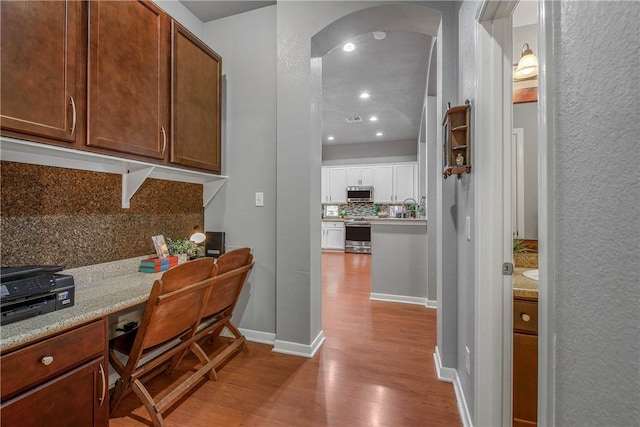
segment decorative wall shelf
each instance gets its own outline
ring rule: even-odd
[[[225,176],[149,163],[52,145],[27,141],[6,137],[0,137],[0,160],[7,161],[83,170],[96,172],[111,173],[122,175],[122,208],[129,208],[130,200],[147,178],[202,184],[203,188],[203,207],[207,206],[223,186],[229,177]]]
[[[471,173],[470,107],[471,109],[470,101],[466,100],[465,105],[450,107],[445,114],[442,124],[443,128],[443,176],[445,179],[452,174],[456,174],[460,180],[462,173]]]

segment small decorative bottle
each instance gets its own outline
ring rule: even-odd
[[[456,158],[456,165],[459,166],[463,166],[464,164],[464,155],[463,157],[462,153],[458,153],[457,157]]]

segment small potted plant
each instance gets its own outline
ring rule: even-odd
[[[168,250],[170,255],[177,255],[179,263],[185,262],[187,259],[195,257],[197,254],[197,244],[191,241],[187,238],[182,238],[174,240],[167,237],[166,241]]]

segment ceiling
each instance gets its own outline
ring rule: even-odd
[[[323,100],[322,127],[323,145],[393,141],[418,140],[421,114],[425,95],[428,55],[431,44],[431,37],[420,33],[403,31],[388,31],[384,39],[376,40],[371,32],[350,40],[355,46],[355,51],[345,52],[340,45],[322,58],[322,76]],[[368,99],[360,99],[359,94],[365,91],[371,95]],[[360,117],[361,122],[348,123],[347,118]],[[372,116],[378,117],[376,122],[369,121]],[[383,136],[376,136],[376,132],[382,132]],[[329,141],[328,136],[333,136],[335,140]]]
[[[432,38],[421,33],[402,31],[387,31],[384,39],[378,40],[373,37],[373,33],[366,33],[347,41],[354,43],[355,51],[344,52],[341,45],[322,57],[323,104],[322,113],[322,136],[324,145],[336,145],[373,142],[418,141],[420,121],[424,99],[430,48],[432,44]],[[203,22],[221,18],[275,4],[275,1],[201,1],[180,0],[182,4]],[[358,98],[362,91],[368,91],[371,98],[364,100]],[[348,123],[346,118],[360,117],[361,121]],[[368,120],[371,116],[379,118],[375,123]],[[376,132],[382,132],[382,136],[376,136]],[[327,140],[330,135],[335,140]]]
[[[195,0],[179,0],[182,4],[203,22],[207,22],[218,19],[234,15],[276,4],[276,1],[261,1],[231,0],[221,1]]]

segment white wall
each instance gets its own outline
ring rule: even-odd
[[[320,243],[320,233],[316,223],[320,220],[320,212],[317,208],[320,198],[321,142],[318,123],[313,117],[319,117],[317,102],[311,109],[312,100],[317,100],[318,89],[313,82],[312,76],[318,76],[317,60],[311,65],[311,37],[330,24],[352,12],[375,6],[381,6],[380,2],[282,2],[278,4],[278,134],[277,161],[278,165],[277,242],[277,338],[309,345],[321,331]],[[451,36],[454,11],[454,3],[426,2],[415,2],[412,7],[423,5],[446,11],[445,28],[447,52],[455,52],[456,47]],[[368,27],[369,32],[381,23],[391,22],[397,26],[402,21],[420,25],[420,20],[411,14],[393,13],[380,14],[376,16],[367,15],[375,20],[366,22],[360,29]],[[345,33],[358,30],[352,25],[335,27]],[[290,212],[296,212],[295,218]]]
[[[203,23],[181,3],[177,0],[156,0],[155,3],[174,19],[196,36],[201,39],[203,38]]]
[[[322,146],[322,165],[328,165],[353,164],[384,163],[417,161],[416,141],[392,141],[390,142],[374,142],[363,144],[335,144]]]
[[[205,23],[203,40],[222,56],[222,65],[225,82],[223,93],[223,174],[230,176],[227,183],[205,211],[205,229],[211,231],[226,231],[227,247],[247,246],[252,248],[256,263],[240,298],[234,316],[241,328],[272,334],[276,332],[275,310],[276,192],[276,5]],[[255,192],[264,192],[264,207],[255,207]]]
[[[524,179],[524,229],[519,238],[538,240],[538,135],[537,102],[530,103],[525,103],[513,104],[513,128],[522,128],[524,136],[524,145],[523,149],[524,153],[523,171]]]
[[[475,216],[474,185],[475,177],[473,170],[470,174],[463,174],[459,180],[454,177],[447,179],[455,182],[455,237],[457,244],[457,296],[458,302],[457,371],[470,414],[474,414],[474,371],[469,375],[465,368],[466,351],[465,347],[469,348],[471,359],[471,366],[474,366],[475,348],[474,336],[475,330],[475,304],[474,287],[475,277],[474,270],[475,266],[474,243],[475,234],[474,229],[482,225],[476,224]],[[464,1],[458,9],[458,42],[459,46],[458,57],[458,98],[451,101],[453,105],[463,105],[466,98],[471,101],[471,118],[472,130],[475,123],[476,112],[474,106],[476,95],[476,71],[477,67],[475,55],[476,51],[474,30],[476,13],[479,3],[475,1]],[[467,240],[465,227],[466,217],[471,217],[471,240]],[[475,149],[471,148],[472,163],[475,157]],[[472,132],[471,143],[474,148],[474,133]]]
[[[556,339],[555,422],[557,426],[637,426],[640,422],[640,161],[640,100],[638,42],[640,38],[640,2],[568,2],[552,3],[555,16],[553,23],[553,78],[555,82],[554,98],[550,102],[555,108],[555,224],[556,269],[554,282]]]

